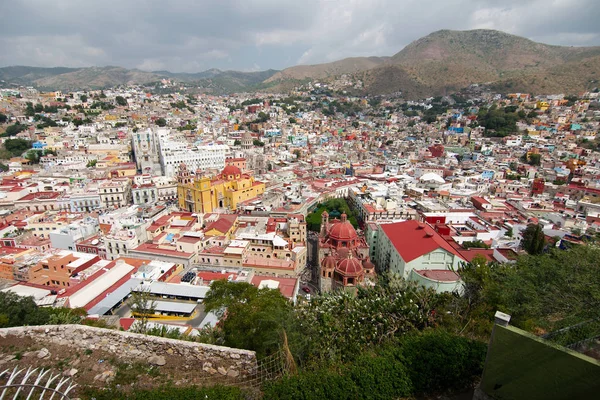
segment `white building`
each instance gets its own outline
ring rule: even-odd
[[[176,176],[181,163],[185,163],[190,171],[213,169],[217,169],[222,170],[225,166],[225,160],[230,151],[229,146],[225,145],[212,144],[206,145],[191,145],[182,140],[178,140],[176,136],[172,136],[165,132],[159,132],[160,162],[162,167],[163,175],[171,179]]]
[[[437,292],[457,291],[462,292],[462,284],[459,277],[455,272],[460,263],[466,260],[436,232],[429,225],[413,220],[403,222],[379,225],[375,241],[376,247],[373,252],[375,264],[380,272],[389,271],[405,279],[415,281],[427,287],[434,288]]]
[[[107,208],[115,208],[128,206],[130,204],[131,196],[131,181],[127,178],[115,178],[99,185],[99,194],[102,205]]]
[[[146,130],[132,133],[132,138],[133,150],[136,163],[137,169],[142,171],[142,173],[150,173],[159,174],[161,170],[157,136],[157,131],[149,128]],[[158,131],[167,131],[162,134],[169,133],[167,128],[159,128]]]

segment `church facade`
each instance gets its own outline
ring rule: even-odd
[[[181,164],[177,176],[178,185],[177,189],[179,209],[196,213],[208,213],[220,211],[235,211],[239,203],[255,198],[264,193],[266,184],[255,180],[253,176],[244,173],[237,167],[233,165],[227,165],[220,174],[214,177],[192,175],[185,164]]]

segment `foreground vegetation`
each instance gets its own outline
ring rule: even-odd
[[[289,354],[294,361],[286,376],[263,386],[264,397],[268,399],[365,398],[382,399],[463,391],[473,386],[481,374],[494,314],[498,309],[512,316],[511,324],[537,334],[543,334],[590,320],[600,320],[600,249],[592,246],[577,246],[568,250],[548,249],[541,254],[520,256],[514,264],[487,263],[484,258],[476,258],[458,270],[465,284],[465,295],[439,294],[392,276],[383,277],[375,287],[360,288],[355,296],[344,293],[330,293],[293,305],[276,290],[259,289],[249,284],[214,281],[205,301],[206,310],[227,314],[215,329],[203,331],[198,341],[255,350],[259,359]],[[72,323],[82,320],[77,310],[37,308],[31,299],[23,299],[2,292],[0,299],[0,326],[53,323]],[[570,332],[569,337],[560,336],[560,344],[567,344],[584,339],[581,335],[596,335],[600,324],[591,324],[589,329]],[[146,333],[177,338],[190,339],[165,329],[154,329]],[[237,394],[213,395],[208,398],[236,398]],[[187,388],[182,394],[183,398],[198,389]],[[158,392],[147,398],[162,398]]]
[[[164,386],[156,389],[128,391],[118,388],[109,388],[108,390],[93,388],[89,388],[84,391],[85,398],[100,400],[184,400],[209,399],[234,400],[243,400],[247,398],[242,390],[236,387],[221,386],[207,387],[182,387]]]

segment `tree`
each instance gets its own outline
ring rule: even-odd
[[[258,118],[253,122],[259,123],[263,123],[268,121],[269,119],[269,115],[261,111],[260,113],[259,111]]]
[[[262,147],[266,144],[258,139],[254,139],[253,141],[253,145],[256,146]]]
[[[161,117],[155,120],[155,124],[159,126],[160,127],[165,127],[167,123],[165,119]]]
[[[0,124],[3,124],[7,122],[8,118],[5,114],[1,113],[0,114]]]
[[[12,154],[12,156],[21,156],[25,151],[32,148],[32,142],[24,139],[19,138],[11,139],[10,138],[5,140],[4,144],[4,148]]]
[[[432,324],[431,312],[437,304],[439,297],[434,290],[421,287],[413,282],[407,282],[394,275],[383,276],[378,286],[362,288],[354,295],[343,291],[316,297],[309,302],[300,303],[296,309],[297,318],[301,323],[301,336],[306,343],[307,351],[312,362],[326,363],[332,360],[346,361],[352,359],[364,351],[418,329],[422,329]]]
[[[541,162],[541,154],[534,153],[529,155],[528,160],[527,162],[531,165],[535,166],[539,166]]]
[[[33,107],[33,103],[31,102],[26,102],[26,106],[25,115],[29,117],[31,117],[35,115],[35,111]]]
[[[283,332],[293,325],[292,305],[278,290],[270,289],[259,289],[247,283],[223,281],[214,281],[204,303],[206,311],[217,311],[227,309],[226,318],[219,323],[223,332],[225,345],[232,347],[248,349],[256,351],[258,359],[274,353],[280,348],[283,342]]]
[[[23,131],[27,129],[27,126],[18,122],[14,124],[9,126],[8,126],[2,136],[14,136]]]
[[[483,108],[479,111],[477,120],[480,125],[486,128],[486,136],[494,136],[503,137],[508,135],[517,131],[516,123],[519,119],[519,115],[515,111],[517,106],[509,106],[503,109],[494,105],[488,109]]]
[[[299,149],[295,149],[293,152],[294,156],[295,154],[296,159],[300,159],[301,155],[301,151]]]
[[[33,297],[22,297],[10,292],[0,292],[0,327],[6,327],[28,325],[42,325],[47,324],[50,318],[49,314],[47,310],[36,305]]]
[[[88,99],[88,96],[86,95],[80,95],[80,99],[82,103],[86,103]]]
[[[132,315],[136,317],[138,324],[136,324],[135,330],[140,333],[145,333],[148,329],[148,323],[150,318],[154,313],[156,309],[156,303],[149,289],[141,286],[137,290],[133,292],[130,300]]]
[[[539,224],[529,224],[522,234],[522,238],[521,245],[528,253],[533,255],[540,254],[544,251],[545,241],[545,236],[543,232],[542,226]]]
[[[97,164],[97,160],[91,160],[87,163],[86,167],[90,168],[91,167],[95,167]]]
[[[117,105],[122,106],[127,106],[128,104],[127,100],[124,97],[120,96],[116,96],[115,100],[117,104]]]
[[[543,254],[520,256],[514,264],[483,263],[475,267],[472,262],[463,266],[457,271],[465,284],[464,297],[456,300],[465,301],[464,306],[448,310],[454,315],[462,315],[462,321],[457,330],[462,330],[468,320],[472,320],[470,326],[477,330],[483,325],[488,324],[487,332],[483,332],[486,337],[491,327],[495,312],[499,310],[512,316],[510,324],[532,332],[547,332],[577,324],[586,321],[600,318],[600,275],[597,270],[600,263],[600,249],[592,246],[576,246],[568,250],[551,249]]]
[[[25,158],[32,162],[34,164],[38,164],[40,161],[41,157],[49,154],[56,155],[56,151],[52,150],[44,149],[43,150],[37,149],[31,149],[25,154]]]
[[[203,302],[204,306],[206,312],[214,312],[218,314],[222,314],[222,311],[231,305],[238,302],[246,303],[256,296],[258,289],[253,285],[246,283],[234,283],[224,280],[214,280],[210,286],[210,290],[207,294]]]
[[[293,124],[297,123],[297,120],[295,118],[291,117],[289,119],[289,123]]]
[[[235,139],[234,142],[234,146],[238,146],[241,145],[241,141],[239,139]]]

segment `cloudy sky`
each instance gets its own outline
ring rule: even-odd
[[[212,68],[250,71],[326,62],[351,56],[392,55],[414,40],[440,29],[497,29],[549,44],[579,46],[600,44],[600,0],[293,0],[169,0],[0,0],[0,65],[63,66],[77,67],[115,65],[146,70],[169,70],[175,72],[196,72]]]

